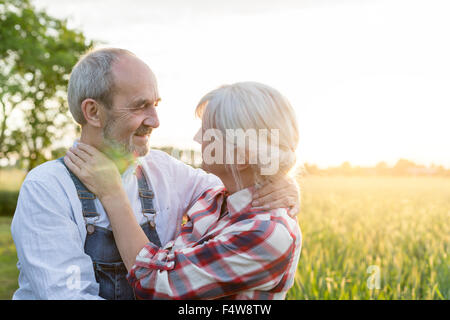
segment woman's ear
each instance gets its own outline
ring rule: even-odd
[[[94,100],[89,98],[82,101],[81,105],[81,109],[85,118],[87,123],[94,127],[102,127],[102,125],[100,117],[100,105]]]

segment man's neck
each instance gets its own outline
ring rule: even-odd
[[[100,137],[102,136],[97,132],[92,132],[92,134],[87,130],[83,127],[80,138],[80,142],[90,145],[94,147],[98,150],[102,152],[110,159],[115,163],[121,175],[127,168],[136,161],[136,157],[131,153],[121,152],[112,148],[108,148],[104,146],[103,141]]]
[[[110,159],[114,162],[118,169],[121,175],[122,173],[126,171],[129,166],[136,162],[137,159],[133,154],[129,153],[124,153],[114,149],[110,148],[107,148],[101,151]]]

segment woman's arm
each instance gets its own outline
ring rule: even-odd
[[[140,299],[214,299],[231,296],[249,290],[269,291],[277,287],[281,291],[290,286],[293,276],[290,272],[291,261],[295,261],[299,253],[295,240],[282,225],[273,221],[247,221],[229,227],[219,235],[192,247],[185,247],[169,250],[158,247],[150,243],[145,245],[139,254],[127,278],[135,290],[136,297]]]
[[[127,196],[122,187],[122,191],[120,194],[108,195],[99,199],[102,203],[105,209],[108,214],[114,235],[116,244],[123,261],[128,271],[130,270],[135,263],[136,257],[145,245],[150,242],[143,230],[138,223],[133,212]]]
[[[98,197],[108,215],[112,228],[118,249],[127,270],[131,269],[139,252],[149,241],[149,240],[135,218],[132,208],[127,195],[123,187],[119,172],[113,161],[94,148],[80,143],[78,148],[69,150],[64,160],[66,164],[73,173],[78,176],[88,189]]]

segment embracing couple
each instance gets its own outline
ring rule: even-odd
[[[11,229],[18,255],[19,287],[12,299],[283,299],[293,283],[301,248],[301,234],[296,217],[299,210],[299,191],[296,182],[286,174],[295,164],[295,152],[298,142],[298,128],[294,112],[288,101],[276,90],[263,84],[248,82],[223,86],[205,95],[195,110],[203,124],[194,139],[202,144],[203,169],[195,169],[161,151],[149,150],[148,142],[152,130],[158,127],[157,105],[160,100],[155,76],[147,65],[128,50],[108,48],[89,52],[73,67],[68,88],[68,102],[74,120],[81,125],[81,134],[63,158],[47,162],[30,171],[22,185]],[[261,144],[255,147],[251,133],[244,138],[244,143],[238,139],[219,139],[235,132],[277,132],[265,136],[270,152],[261,157]],[[276,170],[266,170],[273,163],[277,163]]]

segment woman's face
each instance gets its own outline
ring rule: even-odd
[[[229,175],[226,169],[225,139],[219,130],[213,128],[205,129],[203,125],[194,137],[194,140],[202,145],[202,163],[201,168],[207,172],[214,174],[220,178],[224,178]]]

